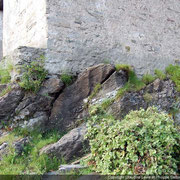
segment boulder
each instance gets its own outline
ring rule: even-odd
[[[67,129],[72,127],[76,121],[78,116],[83,110],[83,99],[87,98],[91,93],[96,85],[105,81],[106,81],[115,70],[115,68],[110,65],[104,64],[100,64],[96,66],[94,66],[89,68],[81,74],[78,77],[77,81],[73,84],[65,89],[60,95],[54,103],[50,118],[49,127],[55,127],[59,129],[61,131],[67,130]]]
[[[47,154],[51,156],[54,156],[60,159],[62,158],[68,161],[74,158],[75,157],[79,157],[84,154],[83,150],[84,146],[86,146],[87,143],[85,139],[83,138],[87,131],[85,123],[79,127],[72,130],[61,138],[59,141],[53,144],[51,144],[42,148],[40,152],[40,154],[46,153]]]
[[[34,118],[32,118],[26,121],[23,121],[22,125],[21,123],[20,126],[22,128],[28,129],[28,131],[33,131],[35,130],[40,132],[45,130],[46,128],[46,124],[48,120],[48,116],[47,113],[43,112],[38,112],[34,114]]]
[[[6,94],[2,97],[0,97],[0,122],[5,121],[3,122],[7,122],[10,118],[12,114],[13,114],[15,109],[23,98],[24,96],[24,91],[16,84],[17,85],[12,85],[12,90],[10,92]]]
[[[64,84],[61,79],[60,79],[56,77],[52,77],[48,79],[43,83],[41,88],[39,92],[40,95],[48,95],[52,96],[55,95],[63,90],[64,86]]]

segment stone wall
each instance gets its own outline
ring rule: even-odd
[[[130,0],[132,1],[124,0],[75,0],[27,0],[6,0],[4,3],[4,32],[3,49],[4,55],[9,55],[16,49],[21,46],[31,47],[39,49],[46,48],[46,67],[51,74],[66,72],[78,73],[90,66],[104,62],[113,63],[123,63],[133,65],[136,71],[139,76],[148,72],[152,73],[155,68],[163,69],[169,64],[180,58],[180,10],[180,5],[179,0]]]
[[[160,1],[152,0],[111,0],[75,0],[47,0],[48,28],[48,51],[47,55],[48,59],[47,64],[52,74],[61,71],[68,71],[75,72],[83,70],[86,67],[103,62],[126,63],[133,65],[139,76],[156,68],[164,69],[169,63],[174,63],[174,60],[180,59],[180,20],[180,5],[179,0],[158,0]]]
[[[47,44],[47,30],[46,15],[45,17],[46,11],[46,1],[44,0],[5,0],[4,3],[4,28],[3,51],[5,56],[10,54],[11,53],[17,48],[21,46],[26,46],[40,48],[45,48]]]
[[[4,12],[0,11],[0,61],[2,59],[3,53],[2,45],[3,35],[3,13]]]

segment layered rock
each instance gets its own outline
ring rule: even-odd
[[[62,92],[53,105],[53,108],[51,114],[49,123],[50,127],[55,127],[59,129],[64,131],[73,126],[73,125],[77,120],[78,115],[83,111],[83,100],[89,96],[97,84],[100,84],[107,80],[115,70],[111,65],[107,65],[101,64],[96,66],[89,68],[81,74],[79,76],[76,82],[70,86],[68,87]]]

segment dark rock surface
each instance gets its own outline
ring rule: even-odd
[[[89,96],[93,90],[95,86],[99,83],[103,83],[115,70],[111,65],[99,64],[101,65],[94,66],[90,68],[89,68],[81,74],[79,76],[76,82],[70,86],[66,88],[62,94],[58,97],[53,106],[49,123],[50,127],[55,127],[59,129],[60,130],[66,130],[71,127],[72,127],[76,120],[78,115],[82,112],[83,108],[83,100]]]
[[[85,139],[84,138],[85,133],[86,135],[87,130],[85,124],[84,124],[79,127],[72,130],[61,138],[59,141],[53,144],[51,144],[41,149],[41,154],[45,153],[49,155],[54,156],[61,159],[63,157],[67,162],[75,157],[79,157],[84,154],[83,149],[84,145],[85,147],[87,143]]]
[[[0,97],[0,119],[1,123],[2,121],[6,122],[10,120],[11,115],[14,113],[15,109],[23,98],[24,96],[24,91],[17,85],[12,85],[12,90],[8,93],[6,94],[2,97]]]

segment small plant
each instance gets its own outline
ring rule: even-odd
[[[152,101],[153,98],[151,94],[147,93],[146,92],[143,96],[144,100],[148,103]]]
[[[116,98],[120,98],[121,97],[127,92],[134,91],[138,91],[145,87],[144,81],[143,83],[141,80],[139,80],[134,71],[130,70],[128,72],[128,82],[123,86],[125,87],[120,88],[117,93]]]
[[[142,83],[143,81],[146,85],[149,84],[155,80],[155,76],[154,78],[151,74],[145,74],[142,78]]]
[[[176,128],[175,128],[173,120],[169,116],[169,115],[158,111],[155,107],[151,107],[146,110],[142,109],[138,111],[131,111],[121,122],[115,119],[101,110],[96,107],[96,113],[91,113],[91,116],[88,122],[88,132],[86,137],[90,142],[91,152],[91,156],[88,163],[94,171],[101,173],[104,175],[167,175],[173,175],[177,174],[179,164],[180,142],[180,134]]]
[[[101,103],[101,106],[104,111],[105,110],[114,102],[114,99],[107,99],[105,100]]]
[[[170,64],[166,69],[166,73],[170,76],[170,78],[175,84],[177,88],[177,91],[180,92],[180,66],[178,65],[174,65]]]
[[[42,61],[34,61],[29,64],[30,65],[25,65],[22,67],[23,71],[22,76],[20,79],[20,81],[19,85],[23,88],[28,91],[34,92],[36,93],[39,89],[42,83],[45,79],[47,75],[47,71],[44,68],[44,62]]]
[[[2,89],[2,92],[0,93],[0,97],[1,97],[8,93],[12,90],[11,86],[6,87],[3,91]]]
[[[68,86],[69,85],[73,82],[73,76],[72,76],[68,74],[63,74],[61,75],[61,79],[64,83],[64,84]]]
[[[100,90],[102,88],[100,83],[98,83],[94,88],[91,94],[88,98],[88,102],[92,100]]]
[[[115,67],[116,71],[118,71],[123,70],[128,72],[133,70],[132,69],[130,65],[122,64],[116,64]]]
[[[126,51],[129,52],[130,52],[130,48],[131,50],[130,46],[125,46]]]
[[[155,73],[156,78],[158,78],[162,80],[164,80],[166,78],[166,74],[164,74],[161,70],[155,69],[154,73]]]

